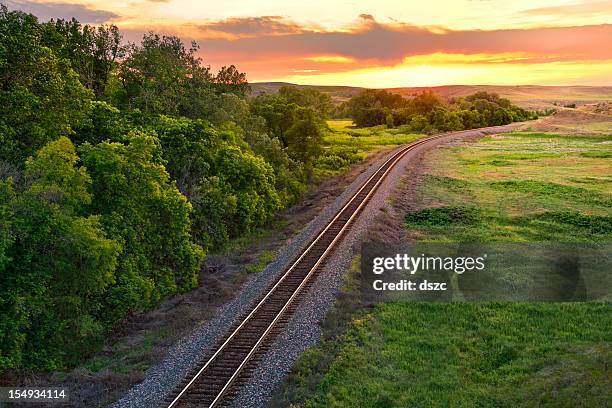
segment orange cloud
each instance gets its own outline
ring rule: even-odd
[[[301,33],[305,30],[297,24],[286,20],[281,16],[263,16],[259,17],[252,17],[230,18],[218,21],[214,21],[198,25],[199,35],[203,38],[220,38],[233,40],[263,36],[269,36],[295,34]]]
[[[612,59],[612,25],[492,30],[434,30],[402,24],[383,24],[376,21],[362,16],[362,23],[352,29],[343,31],[317,31],[304,29],[279,35],[275,32],[237,39],[217,38],[198,38],[194,38],[200,43],[203,57],[213,65],[222,65],[230,62],[238,65],[252,77],[277,77],[283,73],[308,70],[335,72],[377,67],[393,67],[403,63],[406,58],[437,54],[468,56],[460,58],[465,62],[471,58],[481,63],[496,64],[538,63],[588,60],[593,61]],[[277,21],[263,23],[275,25]],[[488,61],[480,60],[484,54]]]
[[[350,58],[342,56],[334,56],[330,55],[330,56],[323,55],[321,56],[306,57],[302,60],[309,61],[325,63],[329,62],[346,63],[352,63],[356,61],[352,58]]]
[[[409,15],[432,26],[415,26],[389,17],[383,24],[371,14],[372,10],[398,10],[397,18],[409,18],[400,1],[384,0],[360,4],[354,13],[359,18],[347,19],[346,11],[339,14],[331,3],[327,9],[321,1],[315,12],[311,5],[299,12],[283,8],[272,1],[244,2],[240,10],[245,13],[263,9],[263,16],[230,17],[225,4],[205,5],[195,0],[149,0],[124,3],[118,0],[94,1],[80,5],[42,0],[5,0],[12,7],[32,12],[43,18],[75,16],[84,22],[95,23],[113,21],[120,25],[125,41],[139,41],[144,33],[150,30],[182,37],[185,42],[198,41],[202,60],[214,68],[233,63],[247,73],[250,80],[286,79],[326,83],[343,80],[368,86],[374,83],[404,85],[409,77],[412,84],[447,83],[473,81],[490,83],[526,80],[547,83],[612,83],[609,70],[612,59],[612,24],[598,24],[609,21],[609,2],[599,0],[530,9],[527,1],[496,6],[493,1],[478,7],[465,8],[454,1],[447,1],[443,8],[429,2],[417,11],[412,10]],[[323,21],[327,18],[343,22],[325,28],[309,21]],[[482,7],[492,10],[493,17],[484,21]],[[464,27],[481,27],[483,23],[496,29],[482,30]],[[304,18],[285,17],[287,13]],[[218,20],[205,19],[214,14]]]

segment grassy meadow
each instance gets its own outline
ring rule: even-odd
[[[301,356],[283,389],[275,397],[271,406],[322,407],[600,407],[612,405],[612,381],[609,370],[612,359],[612,315],[609,303],[513,303],[505,302],[457,303],[381,303],[361,308],[357,300],[359,268],[354,265],[347,275],[343,294],[330,313],[324,326],[324,341]],[[424,181],[418,187],[419,209],[406,215],[404,221],[409,239],[440,242],[467,241],[531,242],[536,241],[609,242],[612,237],[612,136],[574,136],[540,133],[517,132],[485,137],[471,143],[435,149],[426,156]]]
[[[612,136],[574,136],[540,133],[518,133],[484,137],[466,147],[438,149],[429,155],[429,163],[444,162],[444,166],[431,166],[420,188],[421,210],[406,215],[405,222],[414,237],[420,240],[437,241],[595,241],[612,238]]]
[[[607,305],[603,304],[452,303],[425,303],[397,304],[378,305],[368,313],[353,320],[351,327],[341,340],[341,346],[323,378],[303,404],[304,407],[537,407],[598,407],[609,406],[610,379],[608,370],[612,355],[610,332],[612,318]]]
[[[412,133],[401,127],[390,129],[385,125],[363,128],[354,128],[352,120],[327,120],[328,128],[324,136],[323,153],[316,161],[314,165],[315,176],[319,177],[338,174],[347,169],[353,164],[358,162],[376,150],[383,148],[396,146],[410,142],[424,136],[419,134]]]

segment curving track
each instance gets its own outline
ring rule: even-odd
[[[175,391],[162,405],[167,408],[214,407],[226,404],[254,367],[257,359],[270,345],[280,327],[287,319],[296,300],[311,281],[317,270],[351,223],[368,201],[384,178],[404,155],[420,146],[437,139],[469,135],[477,131],[507,131],[508,125],[433,136],[413,142],[400,149],[381,165],[364,183],[283,274],[266,292],[250,312],[241,318],[239,323],[228,331],[228,335],[213,349],[190,375],[181,382]]]

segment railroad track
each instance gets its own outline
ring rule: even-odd
[[[215,407],[228,403],[256,365],[257,359],[267,350],[277,333],[280,326],[287,321],[298,298],[310,284],[318,268],[374,193],[384,178],[405,154],[428,142],[449,136],[448,134],[442,134],[415,141],[399,150],[380,166],[338,212],[275,283],[271,285],[253,309],[239,320],[235,327],[231,328],[225,338],[208,354],[197,368],[181,382],[173,394],[161,406],[168,408]],[[451,135],[457,136],[464,132],[455,132]]]

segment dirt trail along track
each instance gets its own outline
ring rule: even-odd
[[[367,202],[387,174],[406,153],[435,140],[495,133],[516,129],[516,124],[436,135],[418,140],[400,148],[373,173],[313,240],[276,282],[269,287],[257,304],[230,329],[225,337],[179,385],[173,394],[166,399],[162,406],[167,408],[212,407],[226,405],[236,393],[241,384],[247,380],[250,372],[255,368],[257,360],[269,347],[282,324],[286,322],[303,290],[308,287],[319,267]]]

